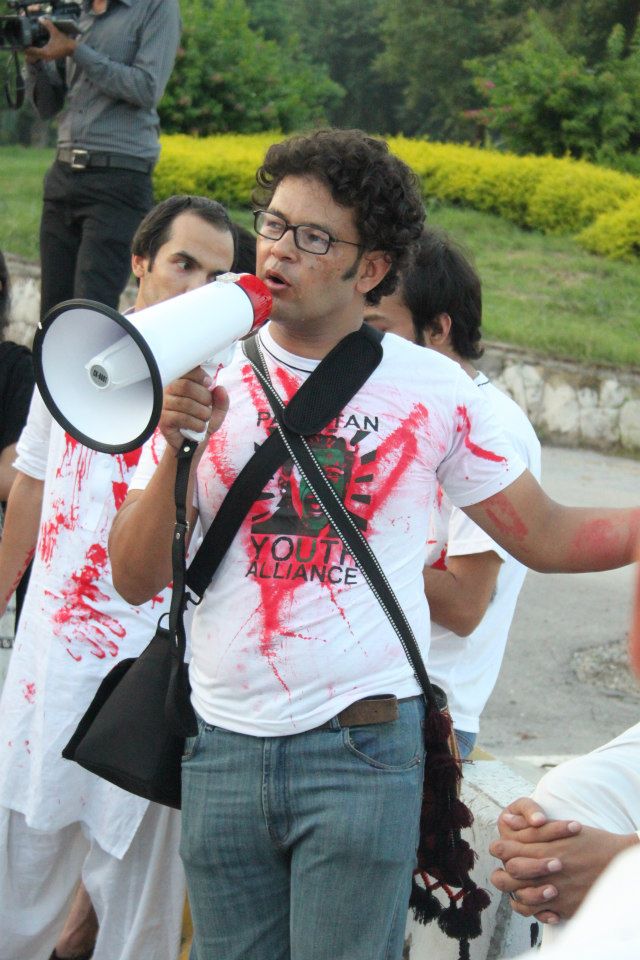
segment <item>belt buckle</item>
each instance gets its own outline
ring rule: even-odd
[[[71,154],[71,170],[84,170],[89,164],[89,151],[82,149],[72,149]]]

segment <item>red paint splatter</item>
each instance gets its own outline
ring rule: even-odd
[[[285,369],[278,367],[276,371],[276,379],[281,389],[278,391],[286,403],[290,401],[300,387],[301,381]]]
[[[74,660],[82,660],[82,650],[87,647],[87,651],[101,660],[107,655],[116,656],[119,649],[112,637],[123,638],[126,632],[123,626],[96,605],[109,602],[109,597],[100,590],[98,583],[104,575],[108,560],[106,548],[101,544],[95,543],[87,550],[85,566],[73,573],[59,595],[48,592],[50,596],[64,601],[53,616],[54,634],[67,644],[67,651]]]
[[[59,498],[52,503],[52,515],[41,525],[39,549],[40,556],[46,566],[51,564],[55,550],[59,533],[63,529],[74,530],[78,519],[78,506],[73,506],[65,512],[63,499]]]
[[[446,547],[442,549],[439,558],[431,564],[431,569],[442,570],[447,570],[446,559],[447,550]]]
[[[580,524],[575,533],[569,551],[570,570],[602,570],[615,568],[633,561],[637,547],[640,543],[640,510],[627,511],[623,510],[612,513],[607,516],[598,516],[587,518]]]
[[[139,462],[142,450],[143,448],[139,447],[134,450],[124,453],[120,455],[124,463],[128,470],[131,470],[137,466]]]
[[[56,477],[59,478],[63,475],[64,468],[71,465],[72,458],[78,446],[78,441],[65,431],[65,451],[62,459],[56,470]]]
[[[164,603],[165,599],[162,594],[159,594],[150,599],[152,609],[157,605],[155,604],[160,604]]]
[[[376,515],[395,490],[401,478],[416,459],[418,448],[418,439],[427,430],[429,417],[427,409],[422,404],[417,404],[404,422],[381,443],[377,451],[376,463],[379,474],[368,508],[364,513],[365,519],[374,520]]]
[[[34,550],[33,548],[28,551],[8,592],[2,602],[2,609],[5,609],[11,597],[19,585],[26,570],[34,555]]]
[[[128,484],[125,482],[112,481],[112,485],[114,501],[116,510],[119,510],[127,495],[128,489]]]
[[[19,681],[23,686],[23,693],[24,699],[30,704],[35,703],[36,689],[35,683],[24,680]]]
[[[439,511],[443,510],[442,509],[443,499],[444,492],[442,486],[438,484],[436,495],[436,506]]]
[[[465,445],[474,456],[494,462],[508,462],[506,457],[498,455],[493,452],[480,447],[470,439],[471,423],[466,407],[463,405],[457,407],[456,411],[459,421],[455,431],[460,432],[465,431],[464,441]]]
[[[487,515],[504,534],[511,536],[520,541],[524,541],[528,535],[529,531],[528,527],[511,502],[509,495],[501,491],[484,501],[483,507]]]
[[[160,455],[158,449],[159,440],[164,439],[159,429],[157,427],[153,434],[151,439],[150,450],[153,462],[157,466],[159,462]]]

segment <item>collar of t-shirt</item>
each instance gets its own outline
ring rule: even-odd
[[[270,323],[261,328],[258,334],[259,340],[264,352],[279,364],[286,367],[296,373],[306,375],[314,371],[320,362],[318,359],[301,357],[297,355],[285,350],[276,343],[270,332]]]

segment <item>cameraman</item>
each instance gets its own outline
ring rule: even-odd
[[[159,154],[159,121],[156,108],[171,74],[180,36],[179,0],[82,0],[77,37],[61,31],[48,18],[41,21],[51,37],[44,47],[31,47],[26,50],[29,94],[39,115],[47,120],[60,112],[56,159],[44,180],[44,203],[40,229],[41,284],[41,316],[59,302],[72,297],[88,298],[116,307],[130,273],[130,243],[136,228],[153,203],[151,174]]]

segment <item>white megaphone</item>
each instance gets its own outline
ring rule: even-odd
[[[126,316],[102,304],[87,300],[69,300],[54,307],[39,325],[34,340],[33,351],[36,380],[46,406],[60,425],[83,445],[105,453],[125,453],[138,447],[151,435],[160,418],[164,386],[199,365],[216,367],[229,361],[229,348],[268,318],[271,308],[271,294],[259,278],[249,274],[226,274],[209,284]]]

